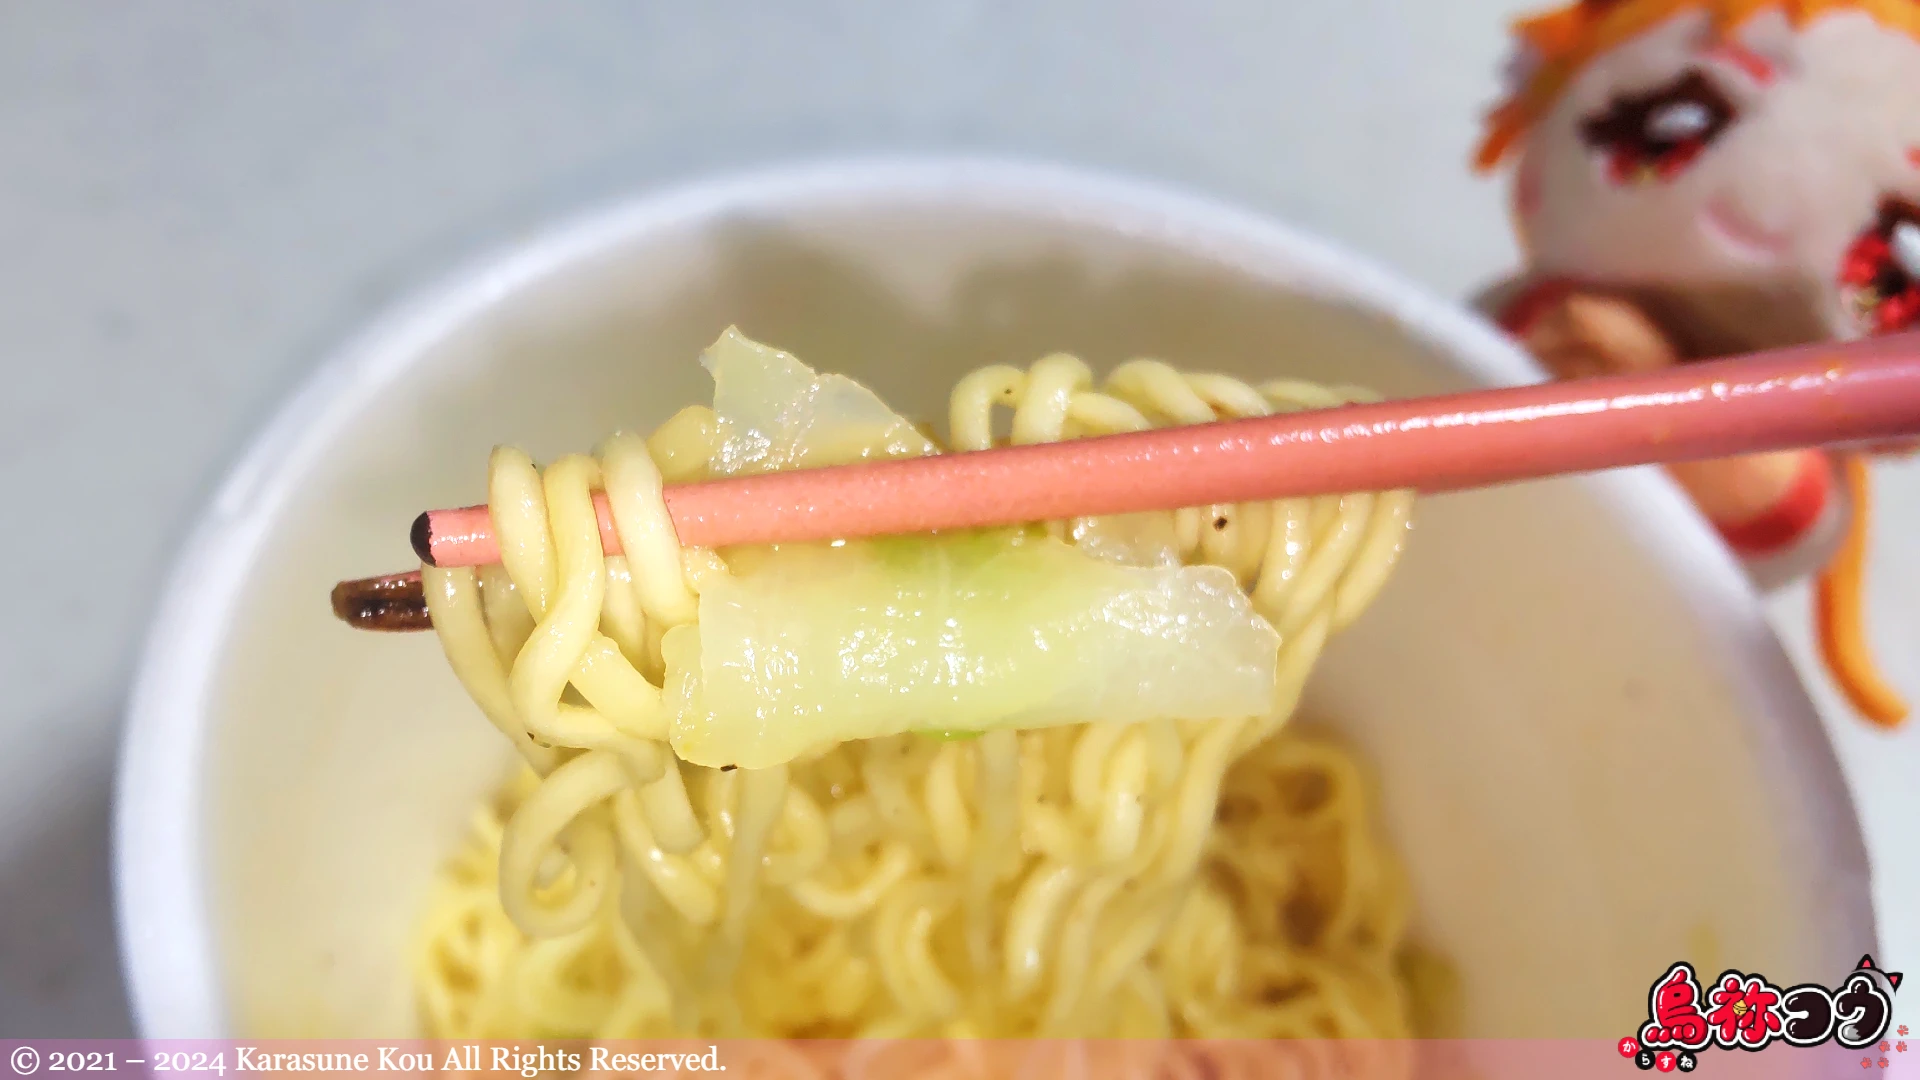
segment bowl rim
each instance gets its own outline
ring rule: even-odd
[[[121,966],[137,1030],[147,1037],[232,1037],[232,1018],[221,990],[225,980],[209,900],[210,871],[202,801],[212,701],[235,605],[294,484],[342,428],[431,345],[483,311],[548,276],[656,231],[761,208],[789,211],[852,201],[930,201],[1028,213],[1176,240],[1184,250],[1271,277],[1277,269],[1326,295],[1362,304],[1429,346],[1459,374],[1494,384],[1539,381],[1545,374],[1518,346],[1471,310],[1339,246],[1252,211],[1169,186],[1078,168],[993,157],[916,155],[840,158],[759,169],[633,193],[497,246],[390,308],[328,355],[252,437],[179,550],[152,618],[130,691],[116,777],[112,862]],[[1809,806],[1821,816],[1812,833],[1839,843],[1825,854],[1845,884],[1861,892],[1870,937],[1878,937],[1862,831],[1833,747],[1749,580],[1709,527],[1658,469],[1643,468],[1579,477],[1644,549],[1667,583],[1704,616],[1702,650],[1727,676],[1743,711],[1786,743]]]

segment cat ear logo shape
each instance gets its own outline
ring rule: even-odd
[[[1864,954],[1855,970],[1871,972],[1883,979],[1887,985],[1889,993],[1897,991],[1901,984],[1903,976],[1902,972],[1890,972],[1879,969],[1875,964],[1870,954]]]
[[[1862,1049],[1880,1040],[1890,1025],[1894,994],[1903,977],[1901,973],[1883,971],[1876,967],[1870,955],[1863,955],[1858,965],[1832,993],[1836,1020],[1833,1039],[1847,1049]]]

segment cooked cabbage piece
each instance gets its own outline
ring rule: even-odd
[[[788,761],[819,745],[914,731],[945,733],[1036,727],[1095,720],[1196,719],[1264,714],[1273,703],[1277,639],[1224,568],[1136,568],[1094,559],[1035,530],[1003,531],[786,548],[752,560],[701,592],[698,626],[673,631],[666,644],[674,717],[670,734],[677,754],[698,764],[764,767]]]
[[[1123,565],[1025,528],[728,551],[729,575],[702,581],[698,623],[673,629],[664,641],[673,747],[682,758],[707,766],[769,767],[837,742],[917,731],[946,735],[1083,722],[1221,718],[1264,714],[1272,705],[1278,639],[1224,568]],[[730,332],[708,353],[721,443],[709,466],[718,475],[937,452],[924,436],[858,384],[839,376],[819,377],[797,360]]]
[[[752,340],[730,327],[702,358],[715,382],[714,406],[721,443],[708,462],[711,473],[722,476],[852,463],[863,460],[933,454],[938,449],[909,422],[891,411],[873,392],[840,374],[819,375],[791,355]]]

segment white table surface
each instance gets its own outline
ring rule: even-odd
[[[1463,164],[1503,53],[1509,0],[1342,0],[1338,3],[937,0],[895,5],[839,0],[706,4],[331,0],[327,4],[20,0],[0,7],[0,522],[0,561],[13,614],[0,628],[0,1037],[130,1033],[115,960],[107,853],[111,769],[130,668],[163,571],[214,483],[270,410],[368,314],[465,256],[593,199],[729,167],[835,152],[935,149],[1017,154],[1103,167],[1208,190],[1334,237],[1455,296],[1512,263],[1499,186],[1470,177]],[[1920,896],[1920,809],[1914,732],[1888,741],[1836,721],[1880,863],[1882,903]],[[1873,612],[1883,648],[1915,656],[1920,563],[1892,561],[1920,521],[1920,470],[1905,468],[1885,481]],[[1804,661],[1804,596],[1776,600],[1783,629]],[[1905,964],[1920,969],[1920,939],[1906,936]]]

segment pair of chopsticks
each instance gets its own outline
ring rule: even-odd
[[[1839,344],[1821,344],[1685,365],[1656,372],[1467,392],[1024,446],[731,478],[667,487],[663,495],[682,543],[713,547],[887,535],[1349,492],[1414,488],[1433,493],[1626,466],[1705,459],[1805,447],[1862,445],[1920,434],[1920,332]],[[500,559],[487,508],[480,506],[424,512],[413,524],[412,543],[423,563],[445,567],[486,565]],[[417,572],[341,583],[333,592],[334,611],[353,626],[412,631],[429,627]],[[609,555],[622,550],[603,496],[596,496],[603,546]]]

